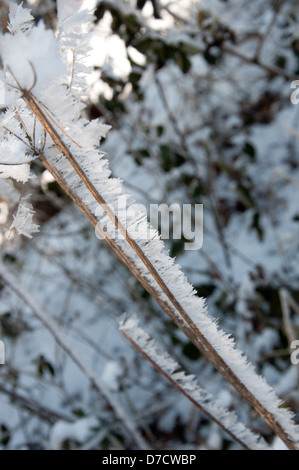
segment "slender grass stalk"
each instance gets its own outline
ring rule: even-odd
[[[31,92],[20,87],[24,100],[29,108],[38,119],[46,131],[50,136],[58,150],[63,153],[81,180],[97,202],[102,207],[104,211],[148,270],[162,291],[187,324],[195,336],[201,344],[200,350],[205,353],[209,359],[213,358],[212,363],[222,375],[227,379],[264,419],[278,436],[281,438],[290,449],[297,449],[297,445],[295,441],[289,437],[281,425],[276,419],[274,415],[268,410],[242,382],[235,373],[205,337],[176,298],[149,259],[135,240],[131,238],[126,229],[87,176],[75,158],[70,150],[52,124],[49,120],[41,104]]]
[[[68,343],[66,336],[61,331],[59,326],[51,316],[26,290],[14,276],[7,272],[4,268],[0,266],[0,278],[31,310],[34,316],[40,321],[53,337],[56,342],[67,355],[77,366],[106,403],[114,412],[117,417],[123,424],[125,428],[136,444],[139,449],[145,450],[150,448],[135,426],[131,419],[117,399],[104,385],[99,383],[97,377]]]
[[[66,414],[61,413],[42,405],[38,402],[32,399],[33,398],[28,398],[22,394],[15,391],[14,387],[11,389],[0,383],[0,392],[7,396],[11,401],[19,404],[31,413],[44,420],[52,424],[59,420],[64,421],[68,423],[73,423],[75,420]]]

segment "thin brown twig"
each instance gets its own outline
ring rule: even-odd
[[[232,380],[231,374],[229,374],[226,367],[222,368],[219,363],[215,354],[211,354],[210,350],[206,348],[205,344],[200,339],[188,323],[179,319],[174,311],[167,302],[163,301],[157,292],[147,280],[139,271],[130,259],[117,244],[114,239],[107,238],[103,229],[99,226],[98,221],[74,191],[69,186],[53,165],[42,155],[40,158],[44,165],[69,196],[72,199],[85,215],[90,222],[100,230],[100,234],[104,237],[110,246],[120,258],[137,279],[170,317],[189,338],[193,343],[209,360],[220,373],[231,383],[238,389],[240,393],[244,396],[244,390],[240,391],[237,383]],[[263,411],[260,411],[265,420],[269,423],[269,419],[274,419],[267,416],[266,417]],[[245,397],[252,405],[255,409],[256,404],[250,399],[250,397]],[[245,393],[249,393],[245,387]]]
[[[241,440],[238,436],[233,433],[220,421],[214,416],[204,407],[196,400],[177,382],[164,370],[160,367],[158,363],[153,360],[134,340],[125,329],[120,328],[121,333],[125,336],[138,352],[142,354],[165,378],[182,394],[207,416],[210,420],[214,422],[233,439],[233,441],[237,442],[240,446],[246,450],[250,450],[247,444]]]
[[[95,374],[88,367],[82,359],[68,343],[66,336],[61,332],[57,323],[51,316],[27,291],[13,276],[4,270],[0,269],[0,277],[7,286],[28,306],[35,317],[40,321],[53,337],[57,343],[65,353],[74,363],[78,367],[94,388],[104,400],[109,407],[113,410],[139,448],[144,450],[150,448],[132,422],[121,405],[109,390],[102,384],[100,385]]]
[[[258,66],[266,71],[272,75],[277,76],[281,76],[291,81],[296,80],[299,78],[298,76],[283,69],[277,66],[265,64],[266,63],[261,62],[259,58],[255,57],[249,57],[244,54],[240,51],[230,46],[224,45],[223,47],[223,51],[235,56],[247,63]]]

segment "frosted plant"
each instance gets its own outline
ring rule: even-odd
[[[116,228],[122,236],[122,240],[104,237],[125,264],[164,310],[179,326],[220,372],[261,415],[277,435],[292,449],[297,448],[298,440],[297,429],[292,421],[293,413],[281,407],[282,403],[262,378],[258,376],[247,360],[235,347],[233,339],[219,329],[216,323],[208,313],[204,299],[198,297],[180,269],[169,256],[157,232],[149,227],[144,213],[136,208],[132,199],[128,199],[127,218],[118,212],[117,200],[124,192],[121,181],[111,178],[108,162],[98,150],[99,142],[106,134],[110,127],[98,121],[90,122],[82,116],[85,80],[88,70],[88,64],[85,58],[89,56],[90,41],[88,32],[91,27],[92,15],[89,11],[82,11],[78,3],[58,1],[58,24],[57,37],[40,22],[37,26],[32,26],[29,12],[21,6],[11,8],[9,31],[0,38],[0,53],[4,68],[8,108],[2,122],[2,130],[5,147],[1,155],[3,177],[11,176],[22,181],[28,180],[28,166],[33,159],[39,159],[102,235]],[[23,209],[14,220],[14,225],[22,228],[29,235],[36,230],[28,227],[32,213],[32,208],[23,204]],[[132,236],[138,229],[141,238],[137,240]]]
[[[14,220],[10,227],[10,230],[15,229],[19,235],[23,235],[31,239],[33,233],[39,232],[39,226],[33,223],[33,219],[34,211],[32,205],[25,200],[30,196],[26,196],[26,198],[23,198],[20,203],[17,210],[16,215],[13,216]]]
[[[187,375],[181,369],[178,363],[174,360],[164,351],[159,346],[139,325],[137,317],[132,317],[131,319],[120,319],[120,330],[129,340],[135,347],[148,360],[183,394],[210,419],[228,433],[232,439],[240,444],[245,450],[267,450],[267,445],[260,442],[260,436],[255,435],[239,422],[234,412],[230,412],[223,407],[214,405],[212,396],[201,387],[196,380],[194,375]]]
[[[56,343],[60,346],[87,378],[96,391],[97,391],[113,410],[119,421],[123,422],[124,426],[131,435],[140,449],[146,449],[148,446],[136,428],[135,423],[131,422],[122,406],[114,395],[110,393],[110,391],[106,385],[100,382],[99,378],[95,374],[89,367],[69,343],[66,333],[61,330],[58,324],[28,292],[22,286],[13,276],[4,271],[1,272],[2,268],[0,265],[0,276],[11,289],[16,292],[18,296],[31,310],[34,315],[44,326],[55,339]],[[55,429],[53,429],[53,433],[56,434]]]

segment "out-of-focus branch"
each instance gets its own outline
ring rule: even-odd
[[[296,340],[296,337],[292,326],[290,310],[289,297],[288,293],[285,289],[281,288],[279,292],[281,306],[283,317],[283,322],[285,333],[288,339],[289,344],[290,346],[292,342]]]
[[[299,311],[299,307],[295,301],[291,297],[289,293],[286,289],[282,288],[279,290],[279,294],[281,306],[283,321],[283,325],[286,336],[288,340],[289,348],[289,354],[291,351],[291,346],[293,342],[297,339],[292,324],[290,306],[296,311],[297,315]],[[298,381],[299,379],[299,366],[295,364],[297,371]]]

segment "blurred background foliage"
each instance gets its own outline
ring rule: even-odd
[[[201,296],[206,297],[209,308],[222,327],[234,335],[238,345],[294,411],[299,412],[298,369],[290,364],[290,338],[279,298],[280,288],[286,288],[295,301],[299,303],[298,234],[299,210],[298,108],[290,103],[291,85],[299,73],[299,8],[296,1],[286,0],[245,1],[241,0],[126,0],[97,2],[94,26],[94,74],[90,81],[90,97],[85,111],[91,119],[99,118],[113,127],[101,148],[107,153],[114,175],[124,179],[125,185],[137,201],[148,206],[152,203],[204,204],[204,245],[200,251],[184,251],[184,239],[167,241],[167,245]],[[126,271],[104,244],[97,241],[93,231],[39,164],[35,163],[33,169],[38,177],[21,190],[32,194],[41,233],[30,241],[3,234],[1,248],[2,261],[16,271],[20,279],[51,312],[74,340],[109,385],[116,382],[115,389],[153,448],[235,448],[227,438],[164,382],[119,336],[115,319],[124,312],[139,313],[147,327],[189,371],[197,374],[204,386],[214,393],[220,402],[237,411],[245,422],[272,443],[273,435],[228,386],[177,328],[164,316],[151,298]],[[130,439],[89,385],[78,373],[18,300],[2,286],[0,314],[1,336],[7,343],[7,364],[0,372],[0,397],[2,401],[0,419],[0,446],[6,449],[15,447],[44,448],[54,445],[55,423],[95,416],[99,424],[92,437],[93,448],[131,448]],[[1,180],[0,193],[4,228],[13,215],[21,187],[8,187],[8,182]],[[41,18],[53,29],[56,24],[56,6],[53,0],[30,1],[36,20]],[[71,435],[58,445],[76,449],[88,444],[76,441]],[[299,317],[295,310],[290,316],[293,335],[299,340]],[[2,25],[7,13],[6,2],[0,2]]]

